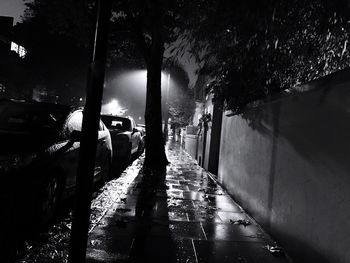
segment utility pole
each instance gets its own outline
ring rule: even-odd
[[[111,0],[96,0],[97,8],[97,14],[94,43],[93,54],[88,73],[88,80],[86,92],[86,100],[83,117],[82,128],[82,132],[80,144],[79,163],[77,174],[76,187],[76,206],[74,211],[70,241],[70,247],[68,261],[70,263],[84,263],[86,259],[86,253],[90,213],[93,181],[98,133],[98,129],[100,118],[101,104],[103,92],[103,87],[105,71],[108,31],[108,27],[111,10]]]

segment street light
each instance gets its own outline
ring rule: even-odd
[[[124,113],[128,111],[128,109],[124,107],[121,107],[118,101],[119,100],[113,99],[110,102],[102,105],[101,112],[103,114],[120,115],[126,114]]]
[[[130,71],[127,71],[119,74],[115,79],[115,85],[118,85],[120,87],[124,87],[124,86],[128,88],[128,93],[132,93],[136,97],[146,96],[147,71],[148,70],[134,70]],[[164,94],[162,102],[162,112],[164,127],[162,130],[164,134],[164,140],[167,141],[168,137],[168,133],[169,105],[168,105],[171,80],[171,75],[163,71],[161,74],[161,80],[162,94]],[[132,112],[132,105],[126,105]],[[145,104],[138,104],[138,106],[145,106]]]

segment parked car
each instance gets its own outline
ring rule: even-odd
[[[137,124],[136,127],[141,133],[142,136],[145,136],[146,134],[146,129],[144,124]]]
[[[109,130],[111,135],[113,148],[113,154],[115,158],[113,162],[119,162],[117,161],[125,162],[129,162],[131,158],[137,156],[140,152],[143,147],[141,137],[141,133],[136,127],[135,121],[130,117],[126,117],[111,115],[106,115],[104,114],[100,116],[102,120]]]
[[[141,134],[141,147],[139,149],[139,154],[140,156],[143,152],[145,148],[146,133],[146,129],[144,124],[138,124],[137,123],[136,128],[139,130]]]
[[[39,217],[41,224],[47,224],[54,216],[62,200],[67,196],[71,194],[76,184],[76,177],[80,144],[79,140],[81,131],[83,113],[81,108],[45,103],[8,100],[0,100],[0,172],[2,176],[2,182],[7,181],[6,185],[13,187],[17,193],[16,209],[26,208],[32,214]],[[95,167],[94,182],[105,180],[109,174],[112,156],[111,138],[108,130],[100,120],[98,135],[98,142]]]

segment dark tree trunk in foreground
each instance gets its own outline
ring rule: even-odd
[[[164,138],[162,130],[162,117],[161,94],[161,75],[164,51],[163,27],[165,10],[164,7],[166,1],[162,0],[146,0],[137,3],[138,10],[133,10],[131,2],[125,1],[124,6],[135,36],[135,40],[137,45],[144,57],[147,67],[147,90],[145,116],[146,131],[145,158],[144,167],[148,170],[163,170],[168,163],[164,146]]]
[[[146,139],[146,147],[145,166],[148,168],[161,168],[168,164],[167,158],[165,153],[164,144],[164,136],[162,130],[161,83],[161,73],[164,49],[160,34],[159,36],[156,31],[153,37],[151,50],[149,59],[147,61],[147,86],[146,107],[145,111],[146,131],[147,134]]]
[[[131,19],[136,38],[136,42],[144,56],[147,67],[147,90],[145,116],[146,132],[145,157],[145,161],[144,165],[147,170],[163,170],[168,163],[164,146],[164,136],[162,130],[162,116],[161,93],[161,75],[164,51],[163,27],[164,9],[164,0],[149,0],[144,2],[140,6],[142,10],[139,14],[139,16],[135,16],[130,7],[126,6],[127,14]]]

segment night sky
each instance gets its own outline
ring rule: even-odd
[[[23,15],[25,8],[24,1],[22,0],[1,0],[0,3],[0,15],[3,16],[9,16],[14,17],[14,22],[20,22],[21,20],[21,15]]]
[[[107,103],[115,98],[119,102],[121,107],[129,109],[126,113],[128,115],[132,115],[137,121],[141,115],[143,120],[144,113],[145,101],[145,84],[136,83],[132,84],[132,76],[130,79],[130,74],[125,76],[117,76],[114,78],[110,76],[106,76],[106,87],[104,97],[104,103]],[[24,13],[25,7],[23,0],[0,0],[0,16],[9,16],[14,17],[14,23],[21,22],[21,17]],[[179,61],[187,72],[189,76],[189,83],[190,87],[193,87],[197,78],[195,72],[198,67],[194,60],[186,53],[181,58],[180,56]],[[171,55],[166,52],[165,51],[165,57]],[[130,81],[126,81],[127,78]]]

